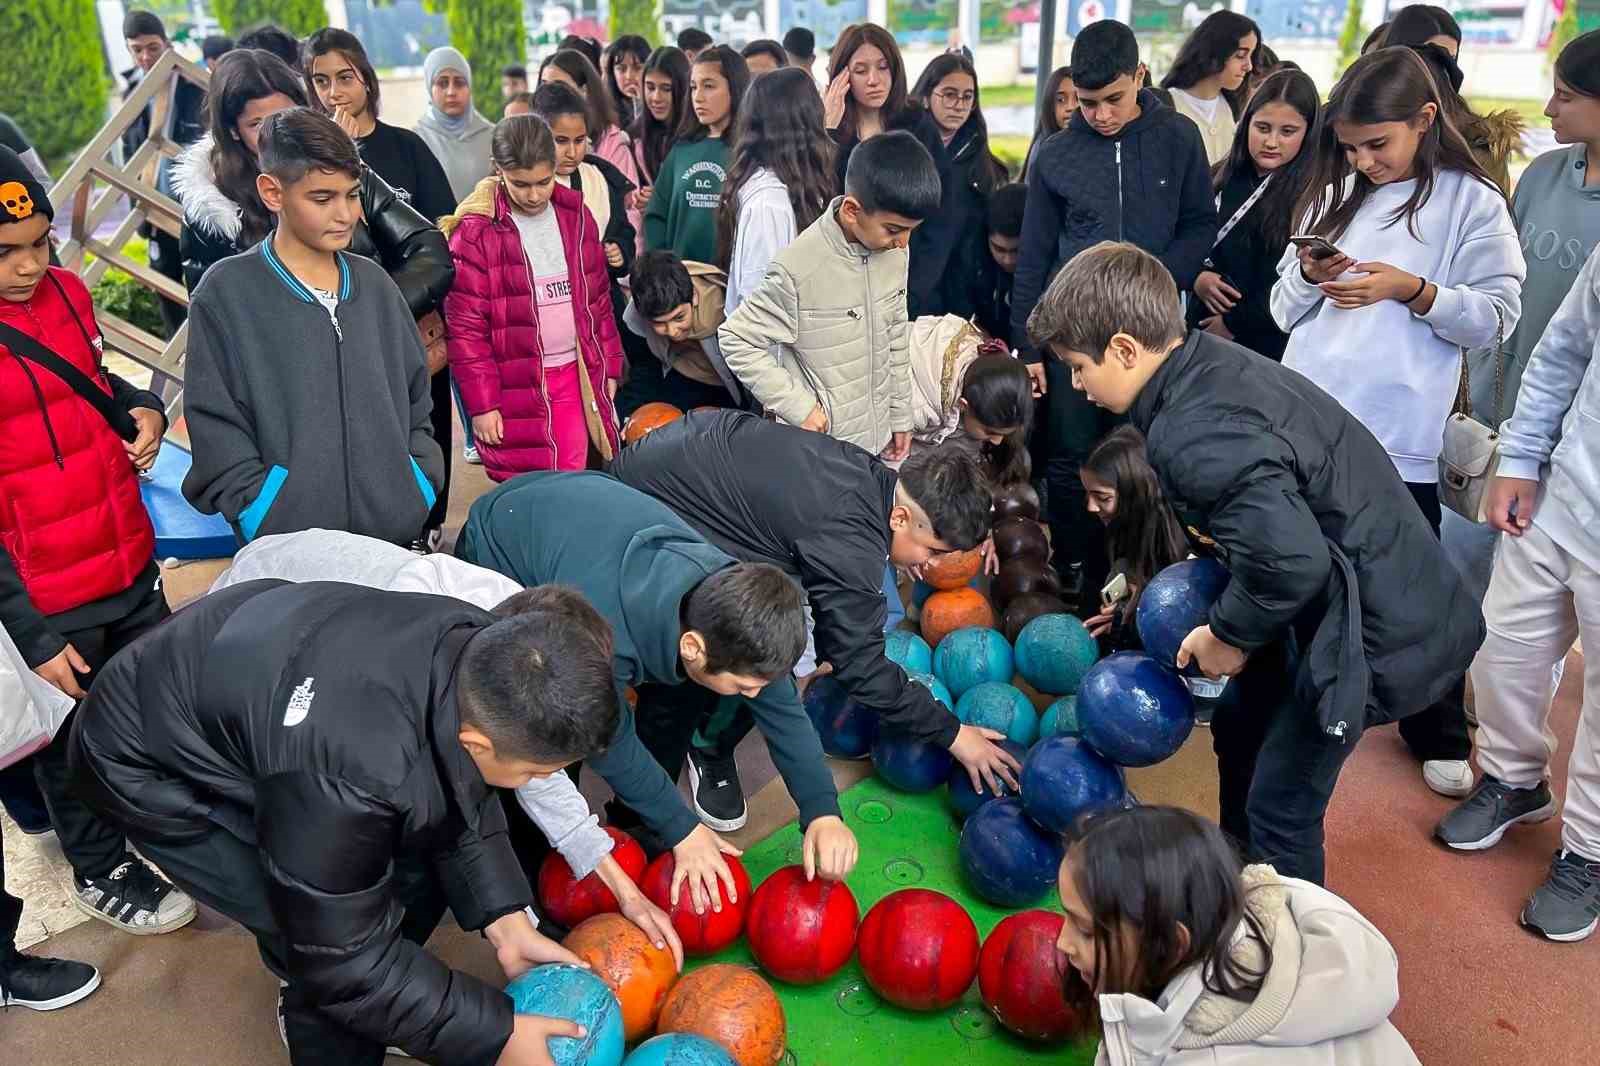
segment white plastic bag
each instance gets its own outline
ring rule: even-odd
[[[51,741],[74,706],[72,699],[40,678],[29,668],[8,633],[0,626],[0,769],[10,765],[47,746]]]

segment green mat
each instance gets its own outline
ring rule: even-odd
[[[1063,1066],[1093,1063],[1098,1033],[1071,1047],[1043,1047],[1015,1038],[981,1004],[976,979],[961,1002],[946,1011],[931,1013],[908,1012],[881,999],[866,983],[855,957],[834,978],[813,987],[796,987],[773,981],[788,1019],[788,1066],[946,1066],[1046,1062]],[[957,853],[959,826],[945,803],[943,788],[920,796],[897,792],[877,778],[869,778],[840,795],[841,812],[860,843],[860,861],[847,881],[863,913],[890,892],[913,886],[939,890],[963,904],[984,938],[1010,911],[991,906],[970,893],[961,877]],[[780,867],[801,862],[801,833],[792,823],[746,851],[742,860],[755,885]],[[742,938],[738,944],[702,962],[755,963]],[[1059,902],[1052,891],[1036,905],[1059,911]]]

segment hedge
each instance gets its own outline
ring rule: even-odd
[[[303,38],[330,23],[324,0],[212,0],[208,5],[225,30],[231,34],[236,34],[264,22],[274,23]]]
[[[108,79],[94,0],[3,0],[0,4],[0,40],[5,41],[6,59],[0,62],[0,105],[18,124],[54,173],[91,139],[107,118]]]

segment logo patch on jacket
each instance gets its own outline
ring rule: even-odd
[[[314,678],[308,677],[294,689],[287,703],[283,723],[284,727],[293,727],[304,721],[308,714],[315,695],[313,690]]]

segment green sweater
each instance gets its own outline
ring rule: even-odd
[[[693,142],[679,142],[670,151],[660,167],[655,186],[644,216],[646,249],[671,250],[684,260],[708,263],[716,261],[716,214],[726,174],[728,151],[725,139],[707,137]]]

